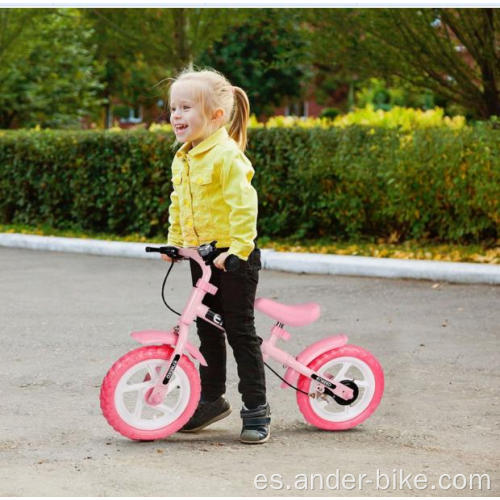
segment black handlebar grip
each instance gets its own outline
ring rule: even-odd
[[[179,254],[179,250],[177,247],[169,246],[162,246],[160,247],[145,247],[145,251],[148,253],[155,252],[166,255],[175,260],[177,260],[181,258]]]
[[[240,264],[240,258],[233,254],[231,254],[225,259],[224,264],[224,266],[227,272],[233,272],[237,270],[239,268]]]

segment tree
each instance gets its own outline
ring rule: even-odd
[[[57,9],[0,9],[0,24],[3,28],[0,32],[0,128],[19,127],[78,127],[83,116],[93,112],[100,103],[96,94],[99,88],[98,76],[99,68],[94,64],[92,48],[84,45],[90,34],[90,30],[81,20],[77,10],[67,9],[62,13]]]
[[[287,100],[291,100],[302,96],[310,75],[306,59],[307,44],[302,33],[301,9],[244,9],[244,21],[202,53],[196,62],[200,65],[207,65],[221,72],[235,85],[241,86],[247,91],[252,106],[252,110],[256,115],[271,114],[274,108]]]
[[[96,56],[105,69],[102,96],[105,100],[105,126],[111,126],[113,97],[130,106],[141,104],[149,105],[164,97],[161,84],[195,59],[198,55],[239,21],[241,14],[231,9],[171,8],[153,9],[93,9],[80,9],[94,28],[93,42],[99,47]]]
[[[390,80],[395,75],[413,86],[434,91],[439,95],[463,106],[474,116],[485,119],[493,115],[500,115],[500,55],[499,30],[500,16],[496,9],[446,9],[442,8],[422,9],[333,9],[321,10],[321,15],[309,13],[309,19],[316,60],[322,60],[332,67],[338,66],[354,80],[378,75]]]
[[[88,44],[98,47],[95,53],[96,60],[103,69],[101,77],[102,87],[100,93],[104,109],[104,127],[109,128],[112,124],[112,100],[114,96],[125,103],[133,102],[134,92],[130,91],[136,87],[130,85],[130,75],[132,69],[139,59],[140,47],[146,43],[140,24],[140,18],[135,11],[137,9],[103,9],[92,8],[88,9],[79,9],[82,15],[92,27],[92,35]],[[146,79],[141,83],[146,86]],[[144,71],[142,75],[147,76]]]

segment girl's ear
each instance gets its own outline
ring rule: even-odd
[[[217,108],[213,114],[213,119],[217,120],[223,117],[224,113],[224,110],[222,108]]]

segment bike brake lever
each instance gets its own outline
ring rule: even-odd
[[[216,241],[212,241],[211,243],[207,243],[202,245],[198,248],[198,253],[202,258],[206,265],[210,265],[220,252],[218,254],[216,247]]]

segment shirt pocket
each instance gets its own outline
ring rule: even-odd
[[[214,182],[214,169],[213,164],[209,166],[205,166],[197,171],[195,175],[193,172],[192,179],[192,183],[194,187],[198,187],[202,190],[210,187]]]

